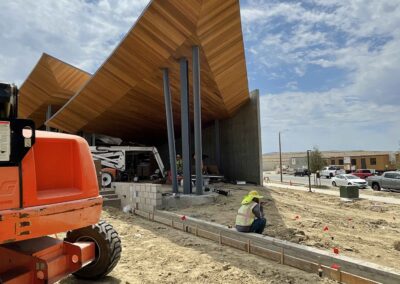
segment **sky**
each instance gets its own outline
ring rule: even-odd
[[[278,132],[282,131],[282,151],[305,151],[315,146],[322,150],[399,150],[400,146],[400,0],[304,0],[300,1],[242,0],[241,5],[241,16],[250,89],[259,89],[263,153],[278,151]],[[45,52],[91,73],[97,70],[136,20],[149,1],[145,0],[31,0],[0,1],[0,81],[22,83],[41,56]]]

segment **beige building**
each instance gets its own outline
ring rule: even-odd
[[[400,153],[385,151],[321,151],[322,155],[325,160],[327,165],[336,165],[343,166],[343,168],[349,170],[350,168],[355,169],[373,169],[378,171],[393,170],[398,168],[400,161]],[[270,171],[279,168],[279,153],[269,153],[263,155],[263,167],[264,171]],[[298,160],[306,157],[306,152],[286,152],[282,154],[282,165],[285,167],[289,167],[294,168],[293,160]]]

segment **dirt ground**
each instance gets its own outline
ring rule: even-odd
[[[59,282],[62,284],[105,283],[114,284],[119,283],[123,284],[134,283],[335,283],[326,279],[321,279],[316,275],[310,274],[287,266],[283,266],[271,261],[227,247],[187,234],[160,224],[151,222],[136,216],[113,209],[106,209],[103,213],[103,218],[114,226],[119,233],[122,240],[123,251],[121,260],[109,277],[97,282],[79,281],[72,276]]]
[[[400,240],[400,206],[364,200],[353,202],[343,202],[337,197],[322,194],[280,189],[269,189],[260,187],[225,185],[220,187],[231,191],[231,195],[227,197],[221,195],[216,204],[204,206],[198,206],[182,210],[177,213],[205,220],[233,226],[237,210],[244,195],[251,190],[256,189],[264,195],[267,203],[264,207],[268,224],[264,234],[282,239],[315,247],[332,252],[334,247],[339,248],[339,253],[348,256],[365,260],[398,269],[400,262],[400,251],[395,249],[395,243]]]

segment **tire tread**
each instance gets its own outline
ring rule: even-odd
[[[110,273],[115,267],[119,261],[121,257],[122,248],[121,245],[121,241],[118,234],[112,226],[104,221],[100,221],[100,222],[94,225],[76,230],[67,232],[65,240],[67,241],[74,242],[80,234],[84,234],[85,230],[91,229],[95,231],[106,241],[108,246],[110,250],[110,256],[108,260],[107,265],[105,270],[100,272],[95,275],[88,275],[81,273],[79,273],[80,271],[75,272],[74,275],[79,278],[88,279],[98,279],[103,277]]]

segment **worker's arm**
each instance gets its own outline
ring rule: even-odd
[[[258,204],[252,209],[253,214],[258,218],[264,218],[264,214],[262,205]]]

